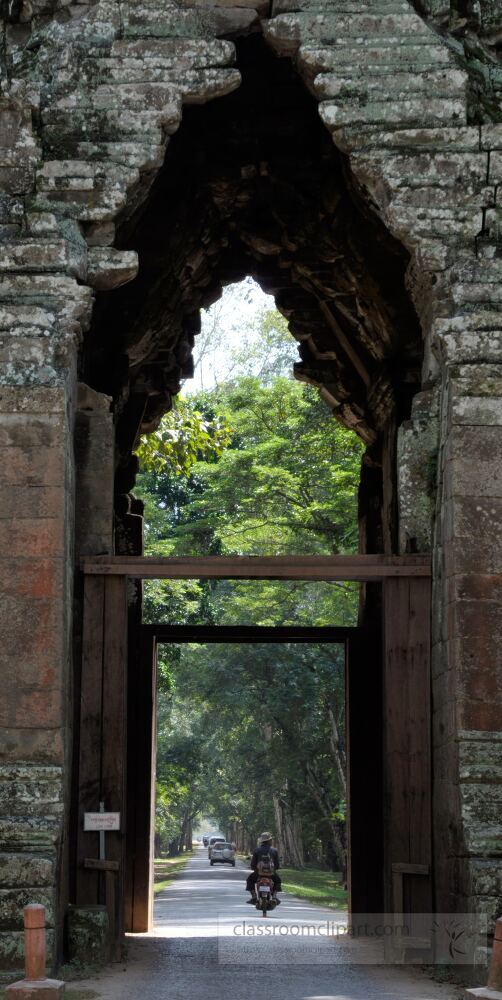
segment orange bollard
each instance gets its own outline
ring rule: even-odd
[[[490,968],[488,980],[488,987],[493,990],[498,991],[502,991],[502,917],[496,921],[492,955],[490,964]]]
[[[34,982],[45,979],[46,959],[45,906],[38,904],[28,904],[24,909],[25,974],[26,980]]]
[[[25,979],[12,984],[6,987],[5,994],[6,1000],[53,1000],[57,997],[62,999],[65,994],[65,984],[61,981],[46,978],[46,943],[45,906],[38,904],[29,904],[23,909],[24,927],[25,959]]]

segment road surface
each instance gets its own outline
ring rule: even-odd
[[[209,866],[206,849],[200,848],[172,884],[157,896],[155,906],[155,929],[153,934],[129,937],[127,965],[114,966],[97,979],[78,985],[96,990],[102,1000],[240,1000],[379,1000],[458,1000],[459,989],[437,984],[414,967],[382,965],[382,942],[351,941],[343,932],[347,917],[345,913],[320,908],[283,893],[281,905],[266,920],[248,903],[244,888],[246,869],[240,861],[235,869],[225,865]]]

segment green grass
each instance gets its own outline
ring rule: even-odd
[[[179,872],[183,870],[186,865],[188,860],[193,856],[194,851],[184,853],[181,857],[156,859],[154,863],[154,893],[156,894],[166,888],[173,880]]]
[[[317,869],[303,869],[283,868],[279,873],[281,877],[283,890],[293,894],[299,898],[323,907],[339,910],[347,907],[348,894],[341,884],[339,875],[330,871],[325,871]]]

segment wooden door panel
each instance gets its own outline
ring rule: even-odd
[[[431,726],[430,681],[430,580],[406,578],[387,580],[384,585],[384,676],[383,712],[384,732],[383,746],[384,762],[384,861],[386,910],[392,913],[396,905],[396,878],[400,881],[400,896],[405,912],[426,913],[432,910],[431,856]]]
[[[105,577],[98,587],[96,578],[86,577],[84,591],[83,645],[79,747],[79,793],[77,847],[76,904],[108,903],[113,910],[109,915],[113,930],[112,955],[117,956],[123,929],[122,913],[125,839],[126,723],[127,651],[127,580],[123,577]],[[110,872],[106,873],[99,865],[99,834],[84,831],[84,812],[99,812],[100,801],[104,803],[105,811],[121,813],[121,831],[105,833],[106,861],[110,863]]]

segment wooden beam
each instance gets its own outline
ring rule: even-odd
[[[212,578],[323,581],[338,581],[377,582],[387,578],[406,577],[431,577],[430,556],[415,556],[356,555],[348,556],[291,556],[271,557],[251,556],[227,557],[160,557],[100,556],[84,559],[81,564],[84,573],[89,575],[126,576],[144,579],[208,579]]]
[[[269,644],[288,643],[343,643],[352,635],[361,631],[358,627],[321,627],[275,626],[271,627],[251,626],[176,625],[153,624],[142,626],[142,632],[147,636],[154,636],[157,642],[172,643],[265,643]]]
[[[99,859],[84,858],[83,865],[85,869],[97,871],[105,871],[118,872],[120,868],[119,862]]]
[[[327,323],[334,334],[344,352],[351,362],[367,388],[371,382],[371,377],[365,365],[353,346],[350,339],[346,335],[337,320],[332,311],[332,307],[328,302],[320,301],[319,306]],[[323,352],[317,352],[317,357],[322,358]]]

